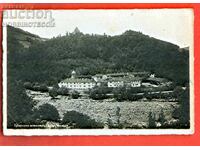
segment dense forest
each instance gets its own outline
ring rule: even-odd
[[[9,26],[7,29],[8,61],[7,67],[8,83],[8,120],[13,126],[13,122],[18,122],[25,123],[32,120],[26,119],[25,114],[29,115],[28,118],[32,113],[31,107],[34,105],[24,92],[22,84],[27,81],[32,82],[44,83],[48,85],[53,85],[65,78],[70,76],[72,70],[76,70],[77,73],[81,75],[93,75],[99,73],[126,72],[141,71],[148,71],[156,74],[157,76],[166,78],[172,81],[178,85],[184,86],[188,84],[189,78],[189,50],[180,50],[179,46],[150,37],[141,33],[130,30],[126,31],[122,35],[110,36],[105,34],[101,35],[92,34],[92,35],[82,33],[77,29],[72,33],[68,33],[64,36],[60,36],[49,39],[43,39],[36,35],[24,31],[20,29],[14,28]]]

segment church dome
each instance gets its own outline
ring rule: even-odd
[[[71,74],[75,74],[77,73],[73,70]]]

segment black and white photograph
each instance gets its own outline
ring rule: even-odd
[[[5,135],[129,135],[170,134],[192,134],[194,126],[193,119],[193,93],[193,11],[189,9],[151,9],[87,10],[81,9],[79,10],[8,10],[3,12],[3,126]]]

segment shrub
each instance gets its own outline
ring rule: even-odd
[[[142,88],[140,87],[131,87],[128,89],[130,93],[134,93],[135,94],[139,93],[144,92]]]
[[[49,90],[49,95],[53,98],[55,98],[58,94],[56,89],[55,88],[51,88],[53,89]]]
[[[56,108],[52,105],[48,104],[44,104],[44,105],[39,106],[38,110],[36,110],[35,115],[36,113],[36,118],[42,121],[42,120],[53,121],[59,121],[60,117],[59,118],[59,114]]]
[[[144,92],[143,97],[150,101],[151,101],[153,97],[151,93],[147,92]]]
[[[114,97],[117,101],[121,102],[122,101],[128,100],[129,101],[135,101],[142,98],[144,96],[140,95],[137,95],[137,91],[139,91],[139,89],[137,88],[131,88],[121,87],[117,87],[119,88],[115,88],[113,91]]]
[[[44,92],[48,92],[48,88],[46,84],[41,84],[41,85],[37,83],[33,84],[29,82],[25,82],[24,85],[25,88],[31,90]]]
[[[89,97],[95,100],[102,100],[108,98],[107,93],[109,92],[108,88],[104,87],[96,87],[92,89],[89,93]]]
[[[43,85],[40,85],[38,90],[42,92],[48,92],[48,88],[46,84],[41,84]]]
[[[174,97],[178,99],[180,97],[183,95],[184,91],[182,88],[183,87],[177,86],[173,91],[173,93]]]
[[[53,88],[57,90],[59,89],[59,87],[57,83],[53,85]]]
[[[65,113],[63,118],[62,120],[62,124],[67,124],[73,126],[73,128],[101,128],[103,127],[102,124],[98,123],[93,119],[92,119],[88,116],[84,114],[74,111],[70,111]]]
[[[63,87],[62,87],[58,89],[57,92],[59,95],[65,95],[65,96],[69,95],[69,90],[67,88]]]
[[[71,96],[73,99],[78,99],[80,97],[80,93],[76,91],[72,91]]]
[[[23,84],[24,88],[29,89],[31,90],[33,87],[33,86],[30,82],[26,82]]]
[[[119,88],[115,88],[113,91],[114,97],[116,100],[116,101],[120,101],[118,102],[123,101],[128,99],[128,97],[126,92],[126,88],[124,87],[117,87]]]

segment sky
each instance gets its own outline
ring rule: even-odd
[[[77,26],[82,33],[96,34],[100,34],[117,35],[121,34],[127,30],[139,31],[147,35],[166,41],[179,45],[181,47],[193,46],[193,11],[190,9],[134,9],[124,10],[119,10],[51,10],[53,20],[54,18],[55,26],[53,27],[19,27],[22,29],[27,31],[38,35],[44,38],[51,38],[60,34],[64,35],[68,32],[72,32]],[[21,21],[24,19],[16,18],[11,21]],[[26,19],[26,21],[38,21],[38,18],[30,20]],[[44,21],[48,21],[48,18],[43,19]]]

